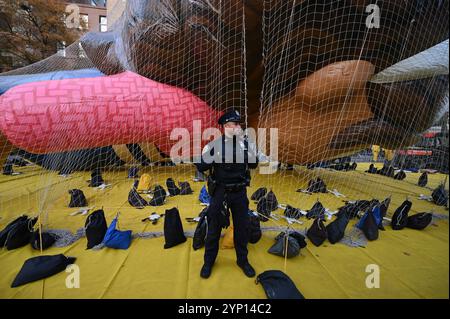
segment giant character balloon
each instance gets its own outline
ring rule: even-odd
[[[430,126],[442,107],[442,100],[448,93],[448,59],[441,65],[441,52],[448,51],[448,0],[436,1],[377,1],[377,22],[370,21],[369,13],[373,1],[365,0],[328,1],[290,0],[243,1],[233,0],[128,0],[125,11],[112,30],[106,33],[88,33],[79,41],[91,64],[106,75],[96,78],[52,80],[23,84],[9,89],[0,99],[0,149],[4,155],[10,143],[30,153],[61,152],[123,144],[150,143],[166,156],[175,142],[170,139],[170,131],[176,127],[184,127],[192,132],[191,121],[202,120],[204,126],[213,126],[222,112],[231,108],[240,108],[250,127],[278,128],[279,160],[291,163],[306,163],[346,155],[375,143],[390,149],[414,143],[416,135]]]

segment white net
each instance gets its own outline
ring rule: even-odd
[[[408,196],[417,196],[422,191],[415,186],[420,168],[445,172],[448,161],[448,83],[448,1],[303,1],[171,0],[149,1],[128,0],[121,17],[107,33],[88,33],[61,52],[34,64],[0,75],[0,83],[20,83],[8,88],[0,98],[1,120],[0,150],[3,158],[10,154],[26,159],[37,165],[25,168],[13,167],[25,175],[3,177],[0,210],[50,214],[67,207],[69,189],[82,188],[88,195],[89,207],[106,207],[114,215],[116,211],[133,210],[126,198],[134,180],[127,178],[128,168],[135,166],[152,177],[151,188],[157,184],[165,186],[166,178],[193,182],[195,167],[189,162],[210,137],[203,129],[216,126],[219,115],[234,108],[243,114],[245,127],[267,129],[265,151],[287,167],[272,174],[253,173],[251,192],[261,185],[273,189],[283,204],[291,204],[306,210],[318,199],[330,210],[335,210],[343,203],[335,199],[381,199],[393,194],[398,204]],[[384,161],[396,170],[403,169],[413,171],[401,185],[392,179],[364,173],[371,162],[381,169]],[[201,210],[194,199],[190,205],[180,196],[167,198],[165,205],[154,209],[161,213],[169,206],[183,206],[186,216],[195,216]],[[309,179],[321,177],[334,194],[307,195],[295,191],[307,188]],[[171,158],[171,151],[181,138],[172,135],[175,129],[190,133],[181,145],[190,145],[188,152]],[[87,188],[90,170],[101,168],[106,189]],[[445,175],[435,175],[428,191],[445,181]],[[278,149],[270,142],[270,128],[276,132]],[[200,142],[194,126],[194,121],[201,121]],[[357,162],[358,170],[346,173],[351,162]],[[203,183],[193,185],[196,197]],[[428,54],[424,63],[421,54]],[[408,57],[414,60],[405,66]],[[372,157],[380,151],[378,160]]]

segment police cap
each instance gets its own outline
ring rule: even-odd
[[[233,111],[229,111],[224,114],[219,118],[218,123],[221,125],[223,125],[228,122],[241,122],[241,117],[238,111],[236,110],[231,110]]]

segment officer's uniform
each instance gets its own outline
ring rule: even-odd
[[[234,136],[230,139],[224,135],[206,145],[203,151],[201,160],[196,161],[197,169],[202,172],[210,169],[209,186],[214,181],[214,188],[207,214],[208,230],[205,242],[205,249],[204,262],[206,266],[212,267],[218,254],[221,229],[227,226],[227,218],[223,208],[224,202],[232,214],[234,230],[234,243],[238,265],[243,269],[247,276],[251,276],[248,270],[243,265],[249,266],[247,256],[249,217],[248,213],[249,205],[246,188],[250,182],[250,176],[249,169],[257,168],[258,162],[256,146],[243,138]],[[239,112],[233,111],[225,114],[219,119],[219,124],[224,124],[231,121],[240,122]]]

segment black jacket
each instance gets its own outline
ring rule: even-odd
[[[240,137],[228,138],[222,135],[221,137],[207,144],[203,150],[201,158],[196,159],[195,164],[198,170],[202,172],[209,170],[211,170],[214,179],[220,184],[234,184],[243,183],[250,179],[249,169],[255,169],[258,165],[258,159],[256,147],[255,145]]]

